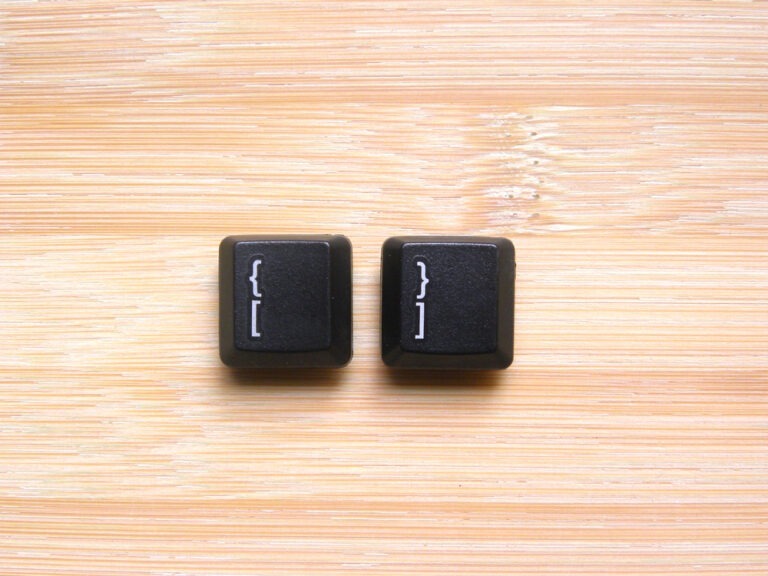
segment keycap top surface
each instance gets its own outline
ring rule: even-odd
[[[400,320],[401,324],[400,345],[404,351],[450,354],[493,353],[497,346],[498,266],[498,252],[495,244],[467,243],[456,244],[407,242],[402,245]]]
[[[239,242],[234,245],[235,277],[233,289],[235,302],[235,345],[240,351],[303,352],[328,349],[331,340],[330,269],[330,248],[327,242],[301,241],[260,240]]]

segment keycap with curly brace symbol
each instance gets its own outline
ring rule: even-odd
[[[508,367],[513,357],[513,324],[515,257],[513,244],[505,238],[451,236],[447,237],[394,237],[386,241],[382,250],[382,356],[385,363],[393,367],[430,368],[502,369]]]
[[[220,355],[223,362],[235,367],[333,367],[345,365],[351,356],[351,245],[345,236],[301,235],[257,236],[232,236],[224,239],[220,246]]]

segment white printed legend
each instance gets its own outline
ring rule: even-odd
[[[251,297],[251,309],[250,332],[250,338],[260,338],[261,336],[259,317],[259,308],[262,302],[262,294],[259,285],[259,269],[262,263],[262,259],[257,259],[253,261],[252,268],[252,273],[248,280],[252,283]]]
[[[423,340],[425,336],[425,307],[426,287],[429,282],[429,280],[426,274],[427,270],[426,263],[422,261],[416,261],[416,264],[420,271],[420,291],[417,295],[415,304],[418,310],[418,330],[414,337],[415,340]]]

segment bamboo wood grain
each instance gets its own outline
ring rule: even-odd
[[[403,2],[91,1],[2,3],[0,10],[0,575],[52,574],[159,575],[487,574],[766,575],[768,563],[768,5],[760,2]],[[508,235],[518,248],[516,356],[512,369],[485,375],[390,373],[378,358],[378,271],[380,243],[391,234]],[[346,370],[256,375],[228,370],[217,360],[217,244],[225,234],[343,232],[354,244],[355,357]]]

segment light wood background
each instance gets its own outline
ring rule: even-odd
[[[86,1],[64,2],[4,1],[0,7],[0,569],[2,575],[622,574],[767,575],[768,559],[768,4],[760,2],[274,2]],[[381,242],[394,234],[491,234],[511,237],[518,252],[516,359],[509,371],[481,376],[389,373],[378,358],[378,267]],[[229,371],[217,361],[217,244],[229,233],[344,233],[354,244],[355,357],[344,371],[252,375]]]

